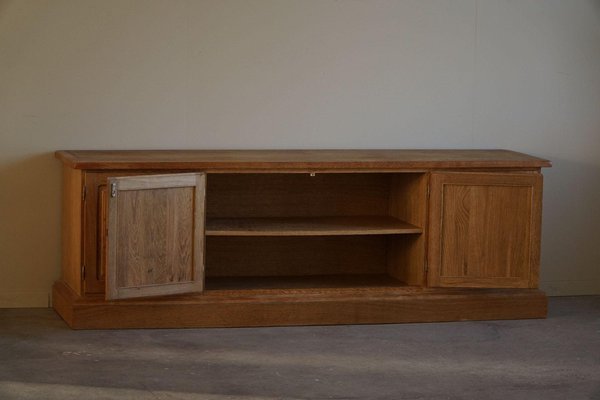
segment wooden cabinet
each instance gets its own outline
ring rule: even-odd
[[[541,210],[541,167],[550,166],[547,161],[519,153],[499,150],[427,151],[410,150],[340,151],[61,151],[56,154],[64,162],[63,237],[63,277],[54,287],[53,306],[72,328],[246,326],[402,322],[543,317],[546,313],[546,297],[538,288]]]

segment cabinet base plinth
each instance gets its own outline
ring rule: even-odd
[[[106,301],[102,295],[83,297],[79,296],[63,282],[56,282],[53,288],[53,307],[72,329],[80,329],[232,327],[398,323],[545,318],[547,314],[547,296],[541,291],[534,289],[436,289],[411,287],[387,288],[289,290],[214,290],[196,295],[183,295],[132,300]]]

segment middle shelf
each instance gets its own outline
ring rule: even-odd
[[[206,236],[328,236],[410,234],[422,233],[422,228],[390,216],[325,216],[321,217],[273,217],[251,218],[208,218],[206,222]]]

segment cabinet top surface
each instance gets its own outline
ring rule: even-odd
[[[342,169],[357,170],[390,170],[444,168],[538,168],[551,166],[549,161],[522,153],[506,150],[421,150],[395,149],[393,150],[64,150],[56,152],[56,157],[70,167],[80,169],[182,169],[225,170],[296,170],[301,169],[312,170]]]

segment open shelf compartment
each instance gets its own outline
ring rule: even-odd
[[[207,187],[206,230],[206,262],[205,281],[207,290],[293,289],[420,286],[424,285],[426,206],[428,175],[424,173],[298,173],[252,174],[209,174]]]

